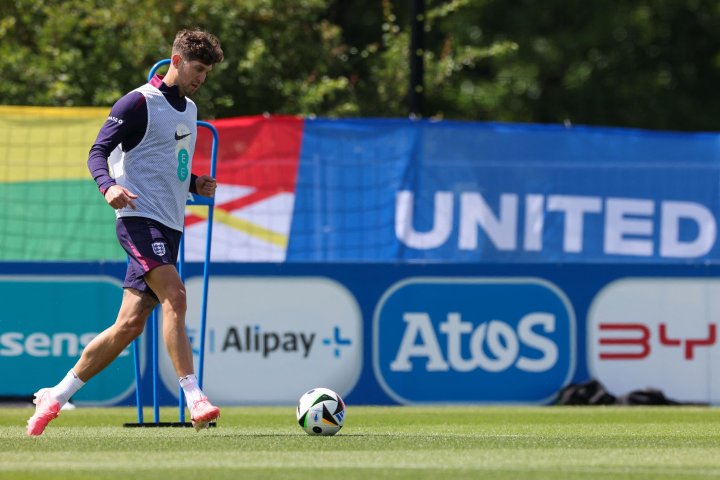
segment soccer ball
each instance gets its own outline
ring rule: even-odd
[[[320,435],[327,436],[336,434],[342,427],[344,423],[345,413],[345,404],[339,395],[330,389],[324,388],[315,388],[303,394],[299,400],[297,408],[297,420],[299,424],[308,435]]]

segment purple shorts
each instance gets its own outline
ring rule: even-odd
[[[116,231],[118,240],[128,255],[128,265],[123,287],[149,293],[157,298],[155,294],[145,282],[144,275],[155,267],[162,265],[176,265],[182,232],[169,228],[154,220],[143,217],[121,217],[116,220]]]

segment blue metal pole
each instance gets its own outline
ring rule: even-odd
[[[203,276],[203,292],[201,318],[200,333],[200,345],[198,375],[198,383],[201,389],[203,388],[204,370],[205,344],[205,339],[207,319],[207,307],[209,276],[209,267],[211,259],[211,247],[212,231],[214,215],[214,198],[210,198],[208,204],[208,224],[206,238],[206,247]],[[206,127],[211,131],[213,138],[211,153],[211,170],[210,175],[216,179],[216,168],[219,137],[217,130],[212,124],[202,121],[197,121],[198,126]]]
[[[133,353],[135,374],[136,398],[137,411],[138,423],[141,424],[143,423],[143,410],[141,390],[141,380],[140,357],[140,342],[138,337],[133,342]]]
[[[160,422],[159,401],[159,382],[158,359],[158,335],[159,331],[158,324],[158,306],[152,311],[152,372],[153,394],[153,398],[154,420],[156,424]]]
[[[185,241],[183,236],[180,241],[179,250],[179,259],[178,263],[179,267],[179,273],[181,280],[184,285],[185,281],[184,269],[185,255]],[[185,413],[184,392],[181,385],[179,387],[178,394],[179,422],[184,424],[185,420]]]
[[[157,62],[156,62],[150,70],[147,79],[148,83],[151,80],[155,73],[161,66],[166,65],[171,63],[171,59],[167,58],[169,59],[164,59]]]
[[[136,401],[138,424],[143,424],[143,408],[141,388],[141,371],[140,348],[141,348],[139,336],[132,341],[133,349],[133,354],[135,377],[136,397]],[[129,256],[125,264],[129,265]]]

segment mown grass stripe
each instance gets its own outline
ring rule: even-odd
[[[199,478],[281,478],[308,479],[334,475],[344,479],[382,478],[605,479],[707,479],[720,477],[720,409],[689,407],[655,408],[477,407],[366,407],[349,405],[346,427],[335,437],[307,437],[296,424],[293,407],[226,407],[217,428],[197,433],[190,429],[124,429],[120,424],[134,418],[133,408],[92,409],[87,407],[63,413],[41,438],[31,438],[24,435],[24,422],[32,409],[0,409],[0,478],[113,478]],[[177,415],[174,408],[164,408],[161,415],[168,420]]]

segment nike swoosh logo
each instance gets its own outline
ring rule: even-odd
[[[190,135],[192,134],[190,133],[182,135],[178,135],[177,131],[176,133],[175,131],[175,140],[179,140],[178,141]]]

